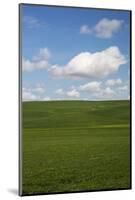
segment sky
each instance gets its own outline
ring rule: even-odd
[[[106,100],[129,99],[130,63],[130,15],[129,11],[123,11],[96,9],[71,8],[47,6],[22,5],[21,10],[21,29],[22,51],[22,93],[23,101],[39,101],[62,100]]]

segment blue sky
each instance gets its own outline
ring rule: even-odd
[[[22,16],[21,20],[22,32],[22,51],[23,61],[22,66],[23,88],[23,100],[57,100],[68,99],[97,100],[124,99],[129,99],[129,85],[130,63],[129,59],[130,41],[130,13],[127,11],[120,11],[91,9],[69,8],[40,6],[22,5]]]

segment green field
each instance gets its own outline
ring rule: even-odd
[[[97,101],[93,102],[87,101],[61,101],[39,102],[24,102],[23,105],[23,194],[52,193],[63,192],[84,191],[127,188],[130,188],[130,102],[125,100],[126,101]]]

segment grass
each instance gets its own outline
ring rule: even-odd
[[[52,193],[64,192],[85,191],[110,189],[126,189],[130,188],[130,119],[130,108],[129,101],[108,101],[104,102],[74,101],[53,101],[51,102],[24,102],[23,105],[23,195],[29,194]]]

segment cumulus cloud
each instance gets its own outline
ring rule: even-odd
[[[101,91],[101,96],[104,97],[111,97],[115,95],[115,94],[114,90],[109,87],[106,88]]]
[[[110,86],[121,85],[122,84],[122,80],[119,78],[117,79],[110,79],[106,81],[106,85]]]
[[[109,87],[103,87],[99,90],[101,91],[95,92],[93,92],[92,96],[96,98],[97,99],[104,100],[105,99],[109,99],[107,100],[112,99],[117,99],[116,93],[115,90],[114,90]]]
[[[66,95],[69,97],[75,97],[76,98],[80,97],[80,93],[75,89],[71,89],[73,90],[67,91]]]
[[[79,86],[73,86],[69,89],[64,90],[61,88],[58,89],[54,92],[62,99],[83,99],[84,101],[85,97],[87,100],[107,100],[122,99],[126,99],[128,96],[128,85],[122,85],[118,87],[110,87],[112,86],[112,83],[109,87],[109,85],[106,86],[106,82],[96,81],[90,81],[92,82],[88,82]],[[118,85],[121,84],[123,84],[118,81]],[[118,79],[113,79],[116,80],[120,80]]]
[[[60,88],[56,90],[55,93],[55,94],[60,95],[64,95],[65,94],[63,90],[63,89]]]
[[[96,37],[103,38],[110,38],[122,28],[124,21],[122,20],[112,19],[112,20],[105,18],[104,18],[100,20],[95,26],[91,27],[88,25],[82,25],[80,28],[80,33],[83,34],[89,34],[93,33]]]
[[[38,54],[31,59],[33,60],[31,60],[24,58],[22,60],[22,67],[23,71],[30,71],[28,72],[38,69],[44,69],[50,66],[48,61],[50,57],[50,53],[48,49],[46,48],[42,48],[44,49],[40,49]]]
[[[70,77],[79,78],[77,77],[84,78],[102,78],[111,74],[117,71],[121,65],[125,64],[127,62],[125,56],[122,54],[117,46],[112,46],[102,51],[93,53],[89,52],[83,52],[72,58],[67,64],[68,65],[62,66],[56,65],[52,66],[50,70],[52,74],[56,77]]]
[[[110,100],[115,99],[127,99],[129,94],[129,86],[127,82],[123,84],[123,82],[119,80],[122,80],[120,79],[109,79],[112,80],[116,80],[114,81],[110,81],[108,85],[107,82],[101,82],[95,81],[89,82],[79,86],[78,89],[81,93],[82,95],[82,92],[85,92],[90,99]],[[117,86],[118,87],[113,87],[113,86]]]
[[[49,48],[42,48],[40,49],[39,50],[39,51],[37,55],[33,57],[33,59],[34,61],[47,60],[49,59],[51,55],[49,50],[47,49]]]
[[[22,97],[23,101],[32,101],[36,100],[36,95],[34,95],[31,91],[31,90],[24,88],[23,87],[22,93]]]
[[[46,90],[42,87],[35,87],[37,88],[33,88],[32,91],[36,93],[43,94],[45,91]]]
[[[93,81],[94,82],[90,82],[80,86],[79,89],[82,91],[91,92],[95,92],[93,93],[98,92],[101,90],[101,86],[100,88],[101,84],[101,82]]]
[[[87,25],[82,25],[80,29],[80,33],[84,34],[88,34],[92,33],[92,29]]]
[[[96,36],[102,38],[110,38],[114,35],[113,34],[118,32],[121,28],[124,22],[123,20],[118,20],[116,19],[110,20],[106,18],[103,19],[97,23],[97,24],[94,29],[96,33]]]
[[[76,88],[72,87],[72,88],[66,91],[65,91],[61,88],[57,89],[55,92],[55,94],[62,96],[65,98],[69,97],[70,98],[79,98],[80,97],[80,93],[78,92]]]
[[[104,87],[103,83],[102,82],[94,81],[93,82],[89,82],[83,85],[80,85],[79,88],[80,91],[89,93],[91,96],[92,97],[96,97],[97,99],[101,98],[99,99],[104,99],[112,97],[115,95],[115,91],[109,87]]]
[[[43,86],[42,88],[39,84],[38,86],[32,87],[23,87],[22,90],[22,100],[25,101],[45,101],[50,100],[50,97],[46,96],[45,95],[45,90]]]

